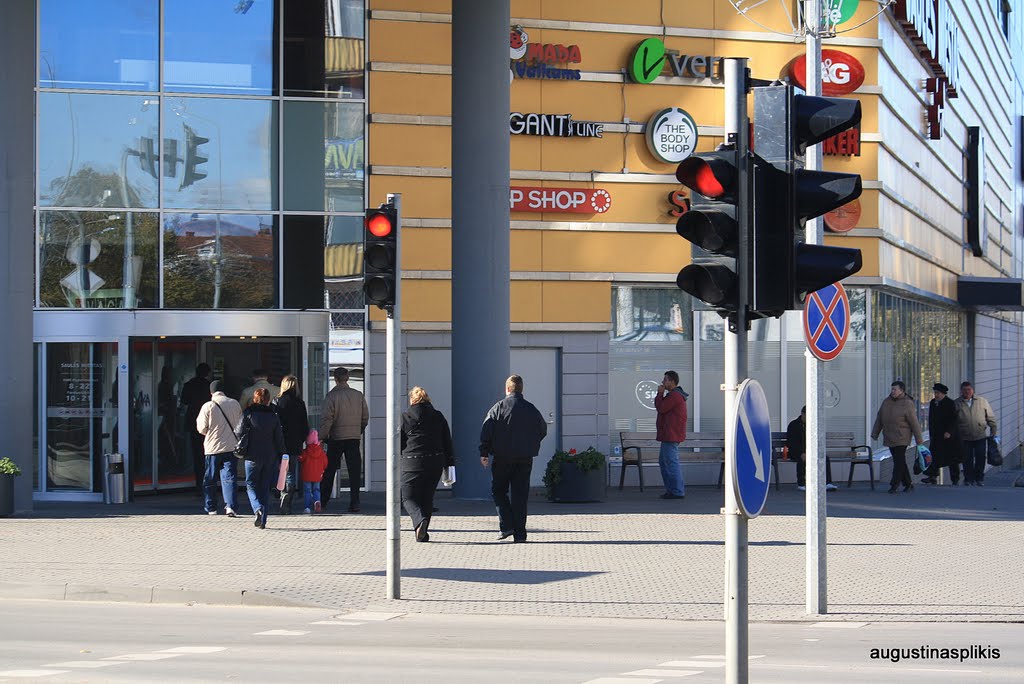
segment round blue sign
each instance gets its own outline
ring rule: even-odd
[[[743,515],[749,518],[758,517],[767,498],[771,474],[771,437],[769,408],[763,389],[758,381],[748,378],[740,386],[736,402],[736,413],[734,427],[735,435],[733,455],[735,477],[734,482],[737,502]]]

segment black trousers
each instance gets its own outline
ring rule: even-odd
[[[889,447],[893,460],[893,469],[890,484],[890,488],[896,488],[901,483],[905,486],[911,486],[912,482],[906,459],[906,453],[908,446],[891,446]]]
[[[984,478],[987,454],[987,437],[979,440],[964,440],[963,444],[964,452],[964,462],[963,460],[965,482],[971,483],[976,482],[982,482]]]
[[[797,480],[798,486],[805,486],[806,462],[797,456],[796,464]],[[832,484],[831,466],[831,462],[829,458],[826,458],[826,480],[827,484]]]
[[[204,451],[204,436],[194,429],[189,429],[189,444],[191,451],[192,462],[197,491],[202,492],[205,477],[206,465],[206,455]]]
[[[321,483],[321,501],[324,508],[329,502],[333,489],[336,473],[340,466],[342,456],[344,458],[348,474],[350,489],[350,507],[358,507],[360,502],[361,470],[362,461],[359,438],[350,440],[331,440],[328,444],[328,462]]]
[[[531,473],[534,461],[514,462],[502,462],[494,458],[491,466],[492,474],[492,496],[497,509],[500,530],[503,534],[511,532],[515,540],[525,540],[527,535],[526,531],[527,509]]]
[[[948,466],[952,483],[955,485],[959,483],[960,475],[960,463],[954,459],[948,463],[940,464],[937,457],[924,473],[925,476],[932,478],[937,478],[943,468]]]
[[[431,516],[435,491],[441,472],[441,467],[428,467],[421,470],[407,470],[403,468],[401,475],[401,492],[402,504],[406,511],[411,517],[414,529],[419,527],[425,520],[428,527]]]

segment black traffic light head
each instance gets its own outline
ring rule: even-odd
[[[138,151],[129,151],[129,153],[138,155],[140,168],[154,178],[157,178],[157,163],[159,158],[156,154],[154,147],[154,141],[152,137],[146,137],[144,136],[139,138]]]
[[[207,162],[209,158],[200,154],[199,146],[208,143],[210,139],[198,135],[193,128],[186,124],[183,124],[185,136],[185,146],[184,167],[179,189],[184,189],[199,180],[205,179],[208,175],[198,167]]]
[[[399,229],[397,211],[394,204],[386,203],[375,209],[368,208],[365,213],[363,251],[364,283],[364,292],[367,302],[383,309],[394,306],[399,267],[397,261],[398,233]]]

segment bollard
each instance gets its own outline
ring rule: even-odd
[[[105,484],[103,492],[103,499],[105,504],[124,504],[127,500],[127,487],[124,458],[123,454],[117,453],[103,455],[104,462]]]

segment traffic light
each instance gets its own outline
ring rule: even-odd
[[[163,142],[163,171],[164,177],[170,178],[174,178],[176,174],[177,165],[181,160],[177,155],[177,149],[178,141],[173,138],[165,138]]]
[[[209,142],[209,139],[198,135],[193,128],[186,124],[183,124],[185,136],[185,148],[184,167],[179,189],[183,189],[202,179],[206,178],[208,174],[197,168],[208,161],[208,157],[200,156],[199,146]]]
[[[159,159],[154,150],[154,140],[150,137],[139,137],[138,151],[131,151],[128,153],[138,155],[140,168],[154,178],[157,178],[157,163]]]
[[[367,302],[383,309],[394,306],[399,268],[397,261],[398,236],[399,228],[397,210],[394,204],[386,203],[375,209],[366,209],[364,225],[363,259],[364,275],[364,292]]]
[[[784,310],[800,308],[806,294],[841,280],[860,270],[863,261],[859,249],[805,244],[804,224],[807,219],[821,216],[859,197],[862,190],[860,175],[855,174],[805,170],[800,159],[807,147],[857,125],[861,118],[860,101],[855,99],[798,95],[789,84],[754,88],[753,179],[751,309],[764,315],[780,315]]]
[[[679,272],[676,282],[679,288],[717,309],[734,313],[738,308],[739,279],[736,260],[738,249],[738,212],[747,211],[747,202],[738,197],[739,161],[737,150],[721,149],[717,151],[690,156],[678,165],[676,175],[679,182],[692,190],[690,208],[677,221],[676,232],[708,254],[695,253],[692,262]]]

